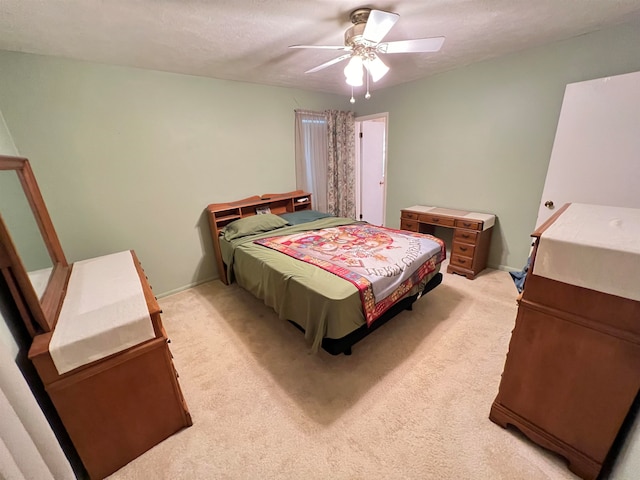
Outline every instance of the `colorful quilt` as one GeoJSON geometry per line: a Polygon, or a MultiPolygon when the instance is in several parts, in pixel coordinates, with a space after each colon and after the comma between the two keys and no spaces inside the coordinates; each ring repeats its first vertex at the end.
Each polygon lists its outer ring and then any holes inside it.
{"type": "Polygon", "coordinates": [[[426,276],[435,270],[437,265],[446,258],[446,248],[443,241],[433,236],[365,224],[353,224],[282,236],[272,237],[256,240],[254,243],[276,250],[300,260],[317,266],[353,283],[359,290],[367,325],[371,324],[426,276]]]}

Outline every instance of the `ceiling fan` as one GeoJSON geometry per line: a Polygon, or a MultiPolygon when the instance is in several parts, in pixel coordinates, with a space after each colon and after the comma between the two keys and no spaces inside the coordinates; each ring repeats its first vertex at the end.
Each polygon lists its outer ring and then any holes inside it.
{"type": "MultiPolygon", "coordinates": [[[[370,77],[375,83],[379,80],[389,71],[389,67],[381,60],[379,54],[434,52],[439,51],[445,39],[444,37],[437,37],[385,42],[383,40],[399,18],[399,14],[368,8],[360,8],[353,11],[350,15],[350,21],[354,24],[347,29],[344,36],[345,40],[343,46],[323,45],[293,45],[288,48],[305,49],[322,49],[341,50],[347,53],[304,72],[313,73],[345,60],[350,59],[344,70],[346,78],[346,83],[353,87],[362,86],[364,73],[368,72],[367,83],[370,77]]],[[[367,87],[366,99],[370,97],[367,87]]]]}

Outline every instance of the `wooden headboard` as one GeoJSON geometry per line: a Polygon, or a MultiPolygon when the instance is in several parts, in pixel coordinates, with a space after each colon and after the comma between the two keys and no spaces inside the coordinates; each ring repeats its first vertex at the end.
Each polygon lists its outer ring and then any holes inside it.
{"type": "Polygon", "coordinates": [[[223,283],[228,284],[227,269],[222,259],[219,238],[221,230],[228,224],[239,219],[255,215],[259,210],[264,209],[273,214],[280,214],[312,209],[311,194],[300,190],[290,192],[284,193],[264,194],[260,196],[253,196],[240,200],[231,202],[210,204],[207,209],[217,266],[220,278],[223,283]]]}

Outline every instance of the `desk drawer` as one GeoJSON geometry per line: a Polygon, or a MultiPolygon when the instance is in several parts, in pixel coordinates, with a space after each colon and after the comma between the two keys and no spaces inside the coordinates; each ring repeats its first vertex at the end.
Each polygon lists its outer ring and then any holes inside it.
{"type": "Polygon", "coordinates": [[[403,230],[413,231],[414,232],[419,232],[418,221],[414,220],[408,220],[404,218],[401,219],[401,224],[400,228],[403,230]]]}
{"type": "Polygon", "coordinates": [[[448,227],[455,227],[455,219],[450,217],[446,217],[433,214],[422,214],[418,217],[420,222],[434,225],[440,225],[448,227]]]}
{"type": "Polygon", "coordinates": [[[455,254],[468,257],[474,257],[475,245],[457,242],[454,242],[452,248],[452,254],[455,254]]]}
{"type": "Polygon", "coordinates": [[[473,259],[465,256],[459,255],[455,253],[451,255],[450,264],[453,265],[469,269],[472,269],[473,259]]]}
{"type": "Polygon", "coordinates": [[[482,226],[483,226],[482,222],[478,221],[468,220],[456,219],[455,222],[455,226],[458,228],[462,228],[476,230],[482,230],[482,226]]]}
{"type": "Polygon", "coordinates": [[[414,212],[404,211],[402,211],[401,214],[401,218],[405,219],[414,220],[418,220],[418,218],[419,214],[414,212]]]}
{"type": "Polygon", "coordinates": [[[459,243],[475,244],[477,240],[479,234],[477,231],[458,229],[456,229],[454,233],[454,238],[453,236],[454,243],[459,243]]]}

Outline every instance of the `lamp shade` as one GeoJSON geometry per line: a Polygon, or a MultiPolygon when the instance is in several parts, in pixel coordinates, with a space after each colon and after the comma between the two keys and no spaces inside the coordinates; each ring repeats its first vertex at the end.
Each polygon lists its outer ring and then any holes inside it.
{"type": "Polygon", "coordinates": [[[389,67],[376,55],[374,55],[373,58],[367,60],[364,65],[367,69],[371,75],[372,81],[376,82],[382,78],[389,71],[389,67]]]}
{"type": "Polygon", "coordinates": [[[346,79],[346,83],[350,85],[355,87],[363,85],[363,62],[362,58],[358,55],[353,55],[344,70],[344,72],[346,79]]]}

